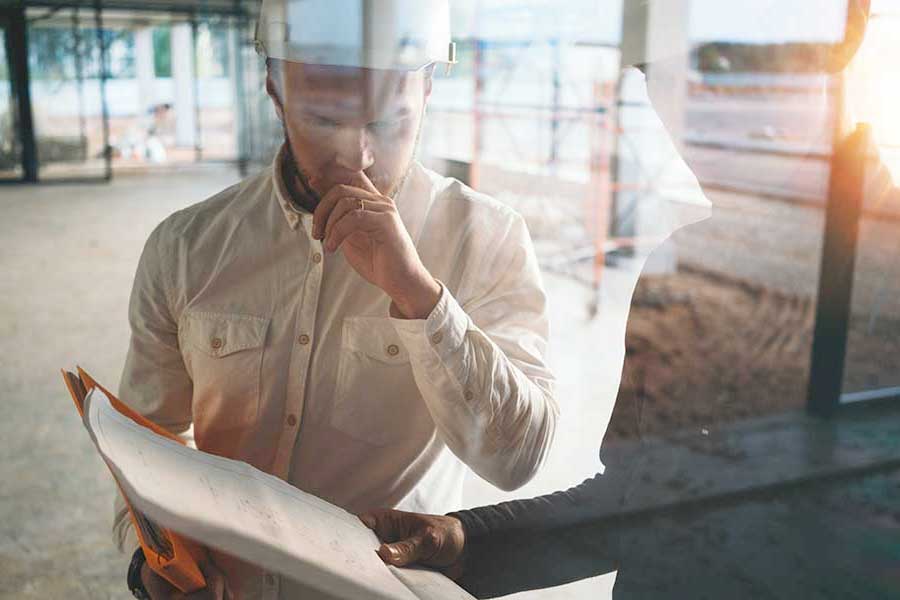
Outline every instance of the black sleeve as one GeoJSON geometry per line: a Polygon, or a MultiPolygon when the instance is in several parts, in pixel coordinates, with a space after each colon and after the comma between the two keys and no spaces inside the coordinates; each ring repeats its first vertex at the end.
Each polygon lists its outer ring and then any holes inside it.
{"type": "Polygon", "coordinates": [[[501,537],[508,533],[526,530],[531,531],[551,529],[575,524],[584,519],[589,517],[602,493],[603,477],[598,474],[579,485],[566,490],[530,499],[509,501],[494,505],[450,513],[462,521],[468,541],[474,542],[482,538],[501,537]]]}
{"type": "Polygon", "coordinates": [[[462,521],[466,534],[466,553],[463,577],[459,581],[460,585],[479,598],[495,597],[526,590],[546,588],[600,575],[615,570],[618,542],[616,534],[601,527],[585,525],[594,515],[604,495],[604,477],[598,475],[571,489],[531,499],[506,502],[496,505],[450,513],[462,521]]]}

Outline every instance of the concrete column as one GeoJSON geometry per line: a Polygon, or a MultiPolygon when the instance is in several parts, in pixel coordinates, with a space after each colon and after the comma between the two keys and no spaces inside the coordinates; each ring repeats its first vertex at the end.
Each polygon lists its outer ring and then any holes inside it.
{"type": "Polygon", "coordinates": [[[193,48],[192,31],[189,23],[179,23],[172,26],[171,41],[172,71],[174,90],[174,105],[176,124],[176,145],[187,147],[195,146],[196,138],[196,113],[195,115],[193,48]]]}
{"type": "Polygon", "coordinates": [[[660,95],[657,91],[665,93],[666,103],[655,103],[655,109],[665,124],[677,149],[682,152],[685,127],[688,70],[690,61],[689,20],[690,0],[657,0],[649,5],[647,46],[649,54],[658,58],[650,63],[647,71],[648,89],[655,98],[660,95]]]}
{"type": "Polygon", "coordinates": [[[647,86],[655,101],[654,108],[665,124],[677,148],[681,149],[684,130],[688,74],[691,48],[689,26],[691,0],[626,0],[623,13],[622,41],[621,45],[623,65],[646,64],[647,86]]]}
{"type": "MultiPolygon", "coordinates": [[[[673,189],[680,184],[670,178],[680,161],[684,137],[690,51],[689,29],[691,0],[625,0],[621,44],[623,66],[644,64],[647,95],[633,85],[633,78],[622,83],[629,100],[641,102],[653,101],[652,108],[621,108],[623,135],[628,137],[634,150],[634,156],[619,156],[618,182],[639,185],[639,190],[617,194],[618,221],[624,223],[624,231],[618,231],[619,235],[633,236],[639,240],[654,239],[672,232],[661,229],[667,221],[659,211],[666,211],[673,189]]],[[[677,267],[676,250],[674,244],[666,244],[655,252],[644,272],[673,272],[677,267]]]]}
{"type": "Polygon", "coordinates": [[[142,27],[134,32],[135,40],[135,66],[139,98],[138,103],[139,114],[143,116],[156,102],[154,55],[152,28],[148,27],[142,27]]]}

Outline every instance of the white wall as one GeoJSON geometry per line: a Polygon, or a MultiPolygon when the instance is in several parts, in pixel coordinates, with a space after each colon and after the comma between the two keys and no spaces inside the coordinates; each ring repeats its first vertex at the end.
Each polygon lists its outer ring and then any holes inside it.
{"type": "MultiPolygon", "coordinates": [[[[174,103],[175,95],[174,82],[172,78],[154,78],[151,98],[142,98],[138,79],[112,79],[107,81],[106,88],[107,101],[110,117],[142,116],[140,107],[164,103],[174,103]]],[[[37,80],[32,82],[32,101],[42,114],[50,116],[78,116],[78,93],[76,81],[63,83],[37,80]]],[[[234,105],[232,81],[225,77],[199,80],[198,85],[200,108],[226,108],[234,105]]],[[[83,88],[87,117],[100,116],[100,86],[96,80],[86,80],[83,88]]],[[[9,91],[0,86],[0,100],[6,103],[9,91]]]]}

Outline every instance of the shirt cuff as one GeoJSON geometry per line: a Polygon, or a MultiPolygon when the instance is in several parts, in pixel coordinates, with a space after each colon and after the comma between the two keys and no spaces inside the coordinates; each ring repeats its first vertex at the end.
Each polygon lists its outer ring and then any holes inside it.
{"type": "Polygon", "coordinates": [[[426,319],[404,319],[390,318],[397,332],[411,356],[423,356],[434,352],[442,359],[453,353],[463,344],[466,332],[469,328],[470,318],[458,303],[443,283],[439,281],[442,289],[438,302],[426,319]]]}

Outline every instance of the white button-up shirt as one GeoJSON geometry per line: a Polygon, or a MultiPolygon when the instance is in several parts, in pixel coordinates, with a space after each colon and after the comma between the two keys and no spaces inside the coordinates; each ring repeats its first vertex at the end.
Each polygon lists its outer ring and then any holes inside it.
{"type": "MultiPolygon", "coordinates": [[[[312,214],[294,207],[283,185],[280,152],[271,168],[164,220],[148,238],[136,275],[130,305],[131,341],[119,397],[172,432],[192,431],[198,449],[246,462],[355,513],[379,506],[440,514],[460,507],[465,466],[502,489],[514,489],[526,483],[539,467],[552,439],[558,410],[552,395],[552,376],[545,363],[548,328],[544,295],[532,244],[523,219],[510,208],[415,163],[395,202],[425,267],[444,287],[438,305],[425,320],[402,320],[389,317],[390,297],[355,273],[339,251],[329,255],[312,235],[312,214]]],[[[276,597],[280,586],[277,577],[253,577],[243,583],[244,596],[276,597]]],[[[119,509],[115,530],[119,543],[127,545],[128,523],[119,509]]]]}

